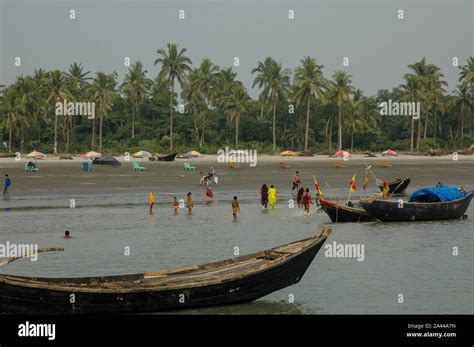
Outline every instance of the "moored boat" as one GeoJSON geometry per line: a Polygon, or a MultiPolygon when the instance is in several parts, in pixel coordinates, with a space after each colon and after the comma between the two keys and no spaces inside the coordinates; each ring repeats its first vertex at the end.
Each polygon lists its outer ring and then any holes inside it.
{"type": "Polygon", "coordinates": [[[319,235],[248,255],[206,264],[150,273],[114,276],[78,278],[41,278],[0,275],[0,312],[19,314],[74,314],[97,313],[139,313],[175,310],[189,308],[243,303],[249,302],[299,282],[316,255],[330,234],[332,229],[324,229],[319,235]],[[70,302],[73,293],[75,302],[70,302]]]}
{"type": "Polygon", "coordinates": [[[169,161],[174,161],[176,156],[177,156],[177,152],[173,153],[163,156],[157,156],[158,161],[166,161],[171,162],[169,161]]]}
{"type": "Polygon", "coordinates": [[[339,204],[339,203],[323,199],[320,198],[320,202],[323,209],[333,222],[364,222],[373,221],[376,219],[368,214],[364,209],[353,206],[347,206],[339,204]]]}
{"type": "MultiPolygon", "coordinates": [[[[389,192],[391,195],[398,194],[404,194],[407,188],[411,181],[411,179],[409,178],[402,178],[396,180],[392,182],[388,182],[389,192]]],[[[378,186],[383,193],[383,181],[382,183],[378,182],[378,186]]]]}
{"type": "Polygon", "coordinates": [[[407,202],[400,200],[386,200],[379,198],[372,198],[361,200],[360,203],[365,210],[371,215],[381,221],[386,222],[428,221],[433,220],[440,220],[459,219],[463,217],[470,204],[472,198],[473,192],[464,192],[454,187],[435,187],[421,189],[412,194],[407,202]]]}

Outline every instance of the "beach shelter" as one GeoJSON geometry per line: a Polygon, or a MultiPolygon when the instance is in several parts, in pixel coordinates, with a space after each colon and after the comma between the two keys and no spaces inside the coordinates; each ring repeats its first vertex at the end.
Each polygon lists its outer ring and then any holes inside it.
{"type": "Polygon", "coordinates": [[[346,157],[350,156],[350,153],[347,151],[343,150],[339,150],[339,151],[335,153],[335,156],[342,157],[346,157]]]}
{"type": "Polygon", "coordinates": [[[202,155],[198,152],[193,150],[188,152],[182,156],[180,157],[185,158],[197,158],[201,156],[202,155]]]}
{"type": "Polygon", "coordinates": [[[387,150],[381,153],[384,155],[387,156],[391,157],[389,156],[398,156],[398,153],[390,149],[387,150]]]}
{"type": "Polygon", "coordinates": [[[26,155],[28,156],[25,157],[30,158],[39,159],[43,159],[45,156],[46,155],[38,151],[34,150],[34,151],[26,155]]]}
{"type": "Polygon", "coordinates": [[[101,153],[93,151],[90,151],[85,153],[81,156],[84,158],[88,158],[92,159],[99,158],[103,155],[101,153]]]}
{"type": "Polygon", "coordinates": [[[288,150],[286,151],[284,151],[280,153],[280,156],[297,156],[297,153],[293,152],[295,151],[288,150]]]}
{"type": "Polygon", "coordinates": [[[102,165],[117,166],[121,166],[121,164],[115,157],[109,156],[102,156],[104,157],[96,158],[92,161],[93,166],[94,165],[102,165]]]}
{"type": "Polygon", "coordinates": [[[142,151],[139,151],[133,154],[133,157],[136,158],[142,158],[142,159],[147,157],[151,157],[153,155],[149,152],[145,151],[141,150],[142,151]]]}

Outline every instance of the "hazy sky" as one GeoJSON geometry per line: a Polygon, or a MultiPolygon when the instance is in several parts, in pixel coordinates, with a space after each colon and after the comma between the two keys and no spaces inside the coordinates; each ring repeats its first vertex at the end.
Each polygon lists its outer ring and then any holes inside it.
{"type": "Polygon", "coordinates": [[[413,1],[261,1],[200,1],[104,0],[88,1],[0,0],[0,84],[11,84],[19,74],[31,74],[35,68],[66,70],[72,62],[80,62],[90,71],[118,72],[121,80],[127,69],[124,65],[124,57],[130,57],[132,61],[139,60],[144,64],[150,78],[154,78],[160,69],[152,63],[157,57],[156,50],[172,41],[188,49],[188,55],[196,67],[205,56],[221,67],[232,66],[234,57],[239,57],[241,66],[233,68],[254,97],[258,92],[250,89],[253,79],[251,71],[258,61],[270,56],[292,69],[298,65],[301,58],[308,55],[316,58],[319,64],[323,64],[325,76],[330,77],[336,69],[343,69],[352,74],[354,85],[370,95],[382,88],[390,89],[400,84],[409,64],[426,57],[428,61],[441,67],[451,90],[457,84],[458,70],[452,66],[452,57],[458,57],[461,65],[473,52],[473,0],[413,1]],[[177,14],[180,9],[185,9],[185,20],[180,20],[177,14]],[[76,10],[76,20],[69,19],[69,9],[76,10]],[[14,57],[21,57],[21,67],[14,67],[14,57]],[[398,9],[404,9],[404,20],[397,19],[398,9]],[[295,10],[295,19],[288,19],[289,9],[295,10]],[[343,67],[343,57],[349,57],[349,67],[343,67]]]}

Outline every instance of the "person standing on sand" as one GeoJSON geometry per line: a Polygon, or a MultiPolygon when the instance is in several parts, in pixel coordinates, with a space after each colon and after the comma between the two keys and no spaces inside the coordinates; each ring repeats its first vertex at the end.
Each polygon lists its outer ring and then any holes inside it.
{"type": "Polygon", "coordinates": [[[151,191],[149,194],[149,213],[152,214],[153,214],[153,209],[155,200],[154,195],[153,191],[152,193],[151,191]]]}
{"type": "Polygon", "coordinates": [[[174,214],[177,215],[178,213],[179,203],[176,196],[174,196],[173,202],[174,214]]]}
{"type": "Polygon", "coordinates": [[[260,190],[261,200],[262,209],[264,209],[268,208],[268,190],[269,190],[266,184],[263,184],[260,190]]]}
{"type": "Polygon", "coordinates": [[[308,213],[309,215],[310,209],[310,204],[313,204],[309,190],[309,188],[306,188],[306,191],[303,196],[302,200],[304,207],[304,211],[308,213]]]}
{"type": "Polygon", "coordinates": [[[237,196],[234,196],[232,203],[231,202],[232,207],[232,211],[234,219],[235,220],[237,219],[237,215],[240,211],[239,203],[237,199],[237,196]]]}
{"type": "Polygon", "coordinates": [[[187,200],[188,214],[191,215],[192,215],[193,203],[192,196],[191,192],[188,192],[187,196],[187,200]]]}
{"type": "Polygon", "coordinates": [[[268,202],[271,209],[274,209],[277,201],[277,192],[273,185],[271,185],[271,186],[268,190],[268,202]]]}
{"type": "Polygon", "coordinates": [[[4,185],[3,195],[5,195],[9,194],[9,192],[11,184],[11,180],[8,175],[9,174],[5,174],[5,178],[4,185]]]}

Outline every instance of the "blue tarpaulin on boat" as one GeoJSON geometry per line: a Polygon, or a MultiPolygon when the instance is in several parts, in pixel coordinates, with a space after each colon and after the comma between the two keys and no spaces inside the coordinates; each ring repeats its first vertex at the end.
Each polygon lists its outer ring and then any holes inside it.
{"type": "Polygon", "coordinates": [[[446,186],[441,186],[439,187],[425,188],[415,191],[409,198],[409,202],[444,202],[454,200],[461,198],[466,195],[456,187],[446,186]]]}

